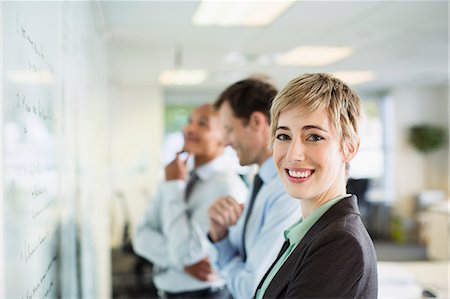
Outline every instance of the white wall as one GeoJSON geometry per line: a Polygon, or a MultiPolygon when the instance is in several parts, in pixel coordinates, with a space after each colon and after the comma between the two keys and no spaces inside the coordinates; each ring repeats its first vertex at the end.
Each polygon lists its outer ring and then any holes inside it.
{"type": "MultiPolygon", "coordinates": [[[[132,228],[139,221],[148,203],[155,191],[155,187],[161,176],[161,166],[160,161],[164,127],[164,103],[162,93],[159,87],[155,86],[143,87],[129,87],[117,85],[112,87],[111,118],[110,129],[112,134],[111,153],[113,192],[123,192],[130,215],[132,228]]],[[[113,220],[113,234],[115,238],[113,243],[117,244],[120,240],[122,226],[125,215],[121,211],[123,210],[118,196],[114,196],[112,204],[113,220]]]]}
{"type": "Polygon", "coordinates": [[[412,216],[414,209],[416,196],[424,189],[434,188],[441,189],[448,195],[449,189],[449,169],[448,144],[443,148],[431,154],[427,157],[416,150],[411,146],[408,140],[408,131],[409,127],[416,124],[427,123],[437,125],[447,129],[449,126],[449,103],[447,86],[436,87],[395,89],[390,95],[394,102],[395,112],[394,127],[386,130],[394,130],[394,161],[395,165],[394,204],[394,211],[403,216],[412,216]]]}

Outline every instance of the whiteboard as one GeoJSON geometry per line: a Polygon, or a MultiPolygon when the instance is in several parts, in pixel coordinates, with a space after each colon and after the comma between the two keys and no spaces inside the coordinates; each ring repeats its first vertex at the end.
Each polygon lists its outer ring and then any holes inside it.
{"type": "Polygon", "coordinates": [[[102,272],[96,268],[97,245],[93,239],[98,232],[92,229],[92,215],[85,212],[88,200],[83,194],[96,195],[94,187],[85,187],[84,181],[92,180],[95,167],[89,161],[96,161],[96,155],[86,155],[88,144],[94,139],[98,140],[99,156],[103,155],[107,141],[92,133],[93,128],[103,124],[106,117],[94,117],[101,112],[107,111],[105,94],[106,86],[106,61],[98,58],[104,56],[103,42],[97,37],[90,2],[2,2],[2,173],[1,236],[1,275],[0,298],[62,298],[98,297],[99,293],[96,287],[95,272],[102,272]],[[93,69],[101,77],[92,81],[93,69]],[[90,106],[86,113],[79,110],[90,106]],[[92,97],[96,97],[96,102],[92,105],[92,97]]]}

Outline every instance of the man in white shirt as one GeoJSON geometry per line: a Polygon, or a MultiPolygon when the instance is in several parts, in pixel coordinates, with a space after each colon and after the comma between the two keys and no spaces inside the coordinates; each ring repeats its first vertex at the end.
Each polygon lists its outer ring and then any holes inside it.
{"type": "Polygon", "coordinates": [[[165,169],[166,180],[160,183],[156,196],[150,204],[141,222],[137,227],[133,243],[133,247],[136,253],[152,262],[155,267],[154,282],[158,290],[159,295],[164,298],[226,298],[229,294],[225,287],[225,283],[221,277],[214,272],[209,262],[207,233],[208,225],[207,207],[218,197],[227,195],[245,199],[247,195],[247,188],[241,179],[225,160],[223,155],[225,143],[222,124],[217,113],[211,105],[203,105],[193,111],[183,132],[185,142],[183,150],[194,157],[194,168],[188,179],[186,162],[188,158],[183,159],[178,155],[165,169]]]}
{"type": "Polygon", "coordinates": [[[271,151],[268,146],[270,138],[270,104],[278,91],[270,83],[255,79],[246,79],[232,85],[222,92],[215,104],[215,108],[219,110],[220,116],[230,143],[237,153],[241,165],[248,165],[256,163],[260,168],[251,187],[252,192],[244,208],[234,197],[228,196],[218,199],[209,209],[210,226],[209,231],[209,238],[219,253],[214,261],[220,273],[226,281],[227,287],[235,299],[252,298],[258,284],[267,270],[275,259],[284,241],[282,233],[285,229],[295,222],[301,214],[299,202],[291,198],[285,191],[276,170],[271,151]]]}

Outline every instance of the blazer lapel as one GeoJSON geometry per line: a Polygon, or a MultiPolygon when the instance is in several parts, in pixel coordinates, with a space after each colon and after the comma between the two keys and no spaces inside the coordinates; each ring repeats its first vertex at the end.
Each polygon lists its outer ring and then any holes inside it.
{"type": "MultiPolygon", "coordinates": [[[[342,199],[331,208],[315,223],[297,246],[281,268],[279,270],[271,282],[263,297],[266,298],[282,298],[285,294],[292,275],[295,275],[299,263],[301,263],[307,247],[314,239],[318,232],[319,232],[325,227],[337,218],[353,213],[360,214],[358,209],[356,196],[353,195],[349,198],[342,199]]],[[[270,271],[270,269],[266,274],[270,271]]]]}
{"type": "Polygon", "coordinates": [[[305,245],[310,243],[322,229],[337,219],[346,216],[344,215],[355,214],[361,215],[360,214],[357,203],[357,199],[355,195],[350,196],[341,200],[332,207],[314,224],[305,236],[297,247],[296,250],[299,248],[305,248],[305,245]]]}
{"type": "Polygon", "coordinates": [[[295,250],[289,257],[273,278],[263,297],[266,298],[278,298],[283,297],[291,278],[291,276],[295,271],[296,262],[291,259],[298,257],[298,254],[295,254],[295,250]]]}

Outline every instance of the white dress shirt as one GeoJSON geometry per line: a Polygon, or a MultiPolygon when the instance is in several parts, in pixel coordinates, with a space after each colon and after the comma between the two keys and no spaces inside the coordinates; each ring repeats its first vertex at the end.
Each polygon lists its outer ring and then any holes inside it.
{"type": "Polygon", "coordinates": [[[291,198],[286,192],[279,177],[272,156],[262,164],[258,173],[264,183],[256,196],[252,212],[248,221],[245,235],[246,251],[246,262],[242,259],[243,251],[242,236],[245,217],[248,212],[248,206],[246,205],[243,213],[236,225],[230,228],[227,237],[218,242],[214,243],[216,249],[215,264],[226,281],[227,287],[235,299],[241,299],[252,298],[259,282],[277,256],[284,242],[283,231],[297,221],[301,215],[300,200],[291,198]]]}
{"type": "Polygon", "coordinates": [[[245,199],[248,193],[247,188],[241,178],[231,168],[224,158],[220,157],[195,169],[195,171],[200,178],[194,186],[188,200],[184,201],[184,194],[187,182],[182,180],[161,181],[156,196],[150,204],[141,222],[137,227],[133,243],[134,250],[139,255],[149,260],[160,269],[154,276],[154,282],[157,288],[169,292],[180,292],[193,291],[215,286],[222,286],[225,282],[220,278],[213,282],[203,282],[184,272],[184,267],[198,262],[210,253],[209,248],[210,244],[207,238],[208,224],[207,208],[219,197],[228,195],[238,198],[245,199]]]}

